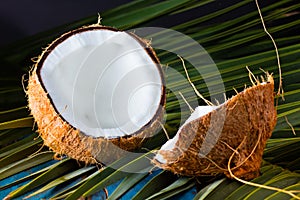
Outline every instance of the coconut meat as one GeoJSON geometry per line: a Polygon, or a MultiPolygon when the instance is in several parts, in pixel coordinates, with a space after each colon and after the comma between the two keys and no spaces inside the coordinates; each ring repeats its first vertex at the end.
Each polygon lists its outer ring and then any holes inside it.
{"type": "MultiPolygon", "coordinates": [[[[212,111],[220,107],[220,105],[218,106],[200,106],[196,107],[194,111],[191,115],[184,123],[179,129],[174,137],[166,142],[161,148],[160,150],[166,150],[170,151],[174,149],[179,137],[179,135],[183,127],[192,121],[202,117],[212,111]]],[[[163,164],[166,164],[166,160],[163,157],[163,156],[158,153],[155,157],[156,160],[163,164]]]]}
{"type": "Polygon", "coordinates": [[[102,29],[100,30],[91,30],[78,33],[64,40],[51,51],[45,60],[40,71],[40,79],[56,110],[62,117],[67,122],[87,135],[95,137],[115,138],[133,134],[149,123],[155,116],[159,108],[161,101],[163,84],[160,70],[158,64],[154,62],[146,49],[142,46],[138,40],[131,35],[125,32],[119,32],[111,30],[102,29]]]}

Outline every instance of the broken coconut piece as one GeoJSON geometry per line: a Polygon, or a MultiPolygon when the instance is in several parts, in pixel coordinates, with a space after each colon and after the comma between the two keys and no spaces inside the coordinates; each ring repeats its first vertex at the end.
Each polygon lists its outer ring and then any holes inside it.
{"type": "Polygon", "coordinates": [[[178,131],[175,137],[162,146],[152,161],[159,167],[171,171],[177,174],[188,176],[202,176],[224,174],[231,178],[227,167],[230,157],[233,155],[230,165],[230,169],[236,177],[243,178],[248,180],[258,177],[264,148],[267,140],[271,135],[276,123],[276,110],[274,106],[274,84],[272,76],[268,75],[268,82],[258,83],[251,87],[246,89],[219,106],[214,107],[208,106],[204,109],[203,107],[196,108],[194,112],[178,131]],[[219,128],[217,127],[221,127],[220,134],[216,133],[219,128]],[[211,137],[211,142],[205,138],[211,137]]]}
{"type": "Polygon", "coordinates": [[[38,131],[46,144],[54,151],[87,163],[99,162],[107,164],[119,158],[122,153],[139,148],[146,137],[151,137],[160,126],[160,122],[163,117],[163,111],[165,104],[165,90],[162,70],[157,56],[147,42],[135,35],[109,27],[97,25],[92,25],[68,32],[57,39],[44,50],[34,67],[30,75],[27,93],[28,97],[29,107],[38,127],[38,131]]]}

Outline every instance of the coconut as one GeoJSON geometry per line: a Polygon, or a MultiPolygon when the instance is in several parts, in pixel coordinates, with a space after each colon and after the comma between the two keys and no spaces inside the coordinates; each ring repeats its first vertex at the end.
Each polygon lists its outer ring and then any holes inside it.
{"type": "Polygon", "coordinates": [[[93,25],[77,29],[64,34],[50,44],[39,57],[30,74],[27,91],[29,107],[37,125],[38,131],[46,146],[59,154],[64,154],[68,156],[87,163],[100,162],[106,164],[116,160],[127,152],[139,148],[144,140],[155,134],[159,127],[163,118],[165,102],[165,91],[163,73],[156,54],[150,46],[148,41],[141,39],[137,35],[112,28],[99,25],[93,25]]]}
{"type": "Polygon", "coordinates": [[[159,167],[184,176],[211,176],[223,174],[231,178],[228,167],[228,162],[230,169],[234,176],[248,180],[258,177],[264,148],[267,140],[271,136],[272,131],[276,124],[276,110],[274,106],[274,82],[272,76],[268,75],[266,82],[260,83],[258,82],[251,87],[244,90],[222,104],[217,106],[205,106],[196,108],[190,117],[179,129],[175,137],[162,146],[152,161],[159,167]],[[220,134],[217,133],[220,129],[220,134]]]}

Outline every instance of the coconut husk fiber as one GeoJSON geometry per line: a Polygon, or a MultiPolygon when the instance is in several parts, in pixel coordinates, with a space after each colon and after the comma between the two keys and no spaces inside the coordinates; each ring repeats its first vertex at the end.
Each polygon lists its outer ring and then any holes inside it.
{"type": "Polygon", "coordinates": [[[268,75],[266,83],[257,83],[234,96],[216,109],[209,113],[184,125],[177,134],[179,134],[178,139],[173,149],[165,150],[159,150],[158,153],[166,162],[162,163],[155,159],[152,161],[159,167],[171,171],[177,174],[188,176],[206,176],[224,174],[228,177],[232,178],[229,173],[227,165],[231,156],[233,157],[230,163],[230,168],[235,176],[247,180],[252,179],[259,176],[259,170],[261,165],[263,152],[267,139],[271,137],[272,131],[276,124],[276,110],[274,104],[274,82],[272,76],[268,75]],[[219,129],[221,134],[216,133],[219,129]]]}
{"type": "MultiPolygon", "coordinates": [[[[106,138],[100,137],[96,138],[83,133],[64,120],[55,108],[49,95],[43,85],[39,75],[39,69],[42,67],[43,61],[52,50],[62,41],[66,38],[84,31],[90,30],[107,29],[117,31],[119,30],[95,24],[97,25],[86,26],[69,32],[64,34],[59,38],[52,42],[41,54],[29,75],[28,87],[26,92],[28,97],[28,106],[38,128],[38,132],[43,140],[44,144],[59,155],[66,155],[77,160],[82,161],[88,164],[99,163],[107,165],[136,149],[140,148],[143,142],[154,134],[161,126],[161,122],[163,118],[165,102],[165,87],[162,88],[161,102],[156,114],[151,121],[136,132],[134,134],[123,137],[115,138],[106,138]]],[[[159,65],[159,61],[155,53],[148,43],[137,36],[133,34],[130,34],[134,37],[146,48],[148,52],[151,52],[151,56],[155,63],[159,65]]]]}

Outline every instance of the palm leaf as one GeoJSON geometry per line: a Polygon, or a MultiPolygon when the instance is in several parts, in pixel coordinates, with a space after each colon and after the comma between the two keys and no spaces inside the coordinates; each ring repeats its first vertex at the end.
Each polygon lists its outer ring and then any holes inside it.
{"type": "MultiPolygon", "coordinates": [[[[286,194],[279,193],[274,191],[241,184],[237,182],[233,182],[229,180],[223,180],[223,181],[217,185],[217,187],[212,188],[214,183],[210,185],[203,189],[204,191],[198,192],[202,194],[209,188],[211,189],[209,193],[204,199],[261,199],[276,198],[280,198],[276,195],[279,195],[283,199],[287,199],[291,197],[286,194]]],[[[261,168],[263,172],[260,177],[252,180],[252,182],[280,188],[294,188],[298,187],[298,183],[300,178],[299,174],[288,171],[276,166],[272,165],[267,165],[261,168]]],[[[197,195],[197,199],[202,199],[202,195],[197,195]]]]}
{"type": "MultiPolygon", "coordinates": [[[[8,193],[10,197],[62,198],[73,199],[83,196],[87,197],[107,188],[110,199],[121,198],[147,199],[185,198],[198,188],[197,194],[188,198],[203,199],[290,199],[287,194],[242,184],[236,181],[218,177],[211,179],[204,177],[195,178],[179,177],[164,171],[156,171],[152,173],[125,173],[123,169],[127,167],[133,168],[139,171],[144,167],[139,162],[146,159],[152,152],[133,158],[122,159],[96,172],[95,167],[83,166],[68,158],[61,161],[52,161],[54,154],[42,146],[42,140],[31,129],[33,122],[26,107],[27,103],[21,82],[21,76],[29,70],[28,66],[32,65],[30,58],[37,56],[43,47],[64,32],[89,24],[95,23],[97,17],[92,16],[73,23],[44,32],[17,42],[0,49],[0,62],[2,69],[0,77],[0,185],[0,197],[4,198],[8,193]]],[[[214,60],[224,81],[225,89],[228,96],[235,93],[233,89],[242,90],[245,84],[251,84],[245,66],[249,66],[255,75],[261,75],[260,67],[274,74],[276,85],[278,85],[278,71],[275,51],[272,43],[262,28],[259,16],[255,7],[255,1],[246,0],[203,15],[197,11],[210,8],[219,3],[208,0],[203,1],[189,0],[147,1],[136,0],[105,12],[101,14],[103,24],[124,29],[133,29],[146,26],[152,26],[164,19],[170,20],[174,17],[186,16],[193,12],[192,18],[188,17],[172,27],[167,26],[191,37],[205,47],[214,60]],[[239,16],[234,14],[247,7],[248,11],[239,16]]],[[[262,12],[270,33],[274,35],[279,49],[285,93],[285,101],[278,99],[278,122],[272,137],[268,142],[264,154],[264,163],[261,169],[261,175],[251,182],[269,185],[288,190],[300,190],[299,130],[300,83],[298,78],[300,74],[300,56],[299,46],[300,38],[298,34],[300,27],[299,13],[300,3],[292,0],[286,0],[263,6],[262,12]],[[291,124],[296,134],[295,136],[292,131],[291,124]]],[[[189,103],[204,103],[194,96],[194,92],[185,79],[179,78],[177,74],[165,68],[167,86],[170,90],[167,100],[167,110],[165,127],[170,136],[175,134],[182,118],[187,118],[189,114],[188,110],[181,112],[180,107],[186,106],[183,100],[177,98],[176,94],[180,91],[189,103]]],[[[203,64],[204,75],[199,73],[187,62],[187,67],[192,81],[200,92],[208,99],[210,95],[206,84],[217,85],[217,81],[204,82],[203,76],[212,77],[216,75],[208,70],[211,66],[203,64]]],[[[168,40],[162,36],[166,33],[163,31],[148,37],[153,38],[153,44],[158,43],[169,49],[182,51],[192,45],[188,40],[168,40]]],[[[157,49],[157,53],[162,63],[171,66],[183,76],[185,76],[182,64],[178,57],[170,52],[157,49]]],[[[159,148],[167,139],[164,133],[159,133],[145,144],[145,148],[151,149],[159,148]]],[[[185,57],[190,58],[199,56],[201,52],[196,52],[185,57]]]]}

